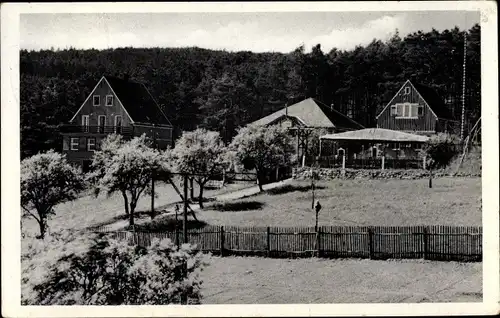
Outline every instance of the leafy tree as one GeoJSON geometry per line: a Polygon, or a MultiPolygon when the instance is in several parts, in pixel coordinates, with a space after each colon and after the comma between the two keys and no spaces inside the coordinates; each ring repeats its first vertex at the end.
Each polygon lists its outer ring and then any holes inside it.
{"type": "Polygon", "coordinates": [[[45,305],[161,305],[178,303],[185,297],[199,303],[201,296],[201,280],[198,273],[208,264],[207,258],[186,243],[179,248],[168,239],[159,240],[154,238],[149,247],[134,246],[101,234],[93,234],[86,238],[66,243],[59,251],[59,256],[47,266],[45,275],[32,287],[33,291],[32,296],[24,301],[28,304],[45,305]]]}
{"type": "Polygon", "coordinates": [[[225,147],[218,132],[208,131],[201,128],[191,132],[185,132],[176,143],[175,147],[172,152],[175,167],[177,172],[189,174],[193,174],[193,179],[199,184],[199,192],[198,201],[201,208],[203,208],[203,189],[205,185],[214,175],[222,172],[225,164],[224,156],[225,152],[225,147]]]}
{"type": "Polygon", "coordinates": [[[54,207],[58,204],[75,199],[80,191],[84,190],[84,179],[80,171],[67,163],[65,156],[52,151],[48,151],[25,159],[21,162],[21,205],[25,215],[30,216],[36,220],[39,226],[40,232],[39,238],[44,239],[48,226],[47,222],[50,216],[55,214],[54,207]]]}
{"type": "Polygon", "coordinates": [[[437,169],[446,167],[451,161],[458,153],[459,138],[454,135],[444,133],[440,133],[436,135],[431,137],[427,143],[424,148],[425,154],[427,158],[427,166],[431,169],[437,169]]]}
{"type": "Polygon", "coordinates": [[[149,146],[145,136],[137,137],[128,141],[123,140],[121,136],[115,135],[110,135],[103,142],[100,151],[95,152],[91,166],[93,170],[89,175],[89,179],[95,188],[95,194],[98,195],[100,191],[104,191],[109,195],[116,192],[120,192],[123,196],[125,208],[125,212],[129,217],[129,222],[130,226],[134,226],[134,214],[139,198],[145,193],[151,194],[151,181],[153,176],[158,180],[166,180],[169,176],[169,168],[163,154],[149,146]]]}
{"type": "Polygon", "coordinates": [[[240,129],[229,146],[234,159],[238,163],[244,166],[245,169],[252,169],[256,171],[260,191],[263,191],[262,185],[266,174],[270,169],[275,169],[281,165],[289,165],[292,161],[293,146],[288,131],[284,128],[276,126],[266,127],[251,125],[240,129]]]}

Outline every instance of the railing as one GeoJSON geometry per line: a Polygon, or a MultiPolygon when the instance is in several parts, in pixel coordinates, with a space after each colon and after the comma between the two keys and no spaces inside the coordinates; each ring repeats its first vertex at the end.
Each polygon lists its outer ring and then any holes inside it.
{"type": "Polygon", "coordinates": [[[60,128],[62,133],[80,133],[103,134],[115,134],[131,136],[134,132],[133,127],[111,126],[91,126],[69,125],[64,125],[60,128]]]}
{"type": "Polygon", "coordinates": [[[311,158],[305,161],[307,167],[317,163],[321,168],[339,168],[362,169],[382,169],[382,165],[386,169],[422,169],[424,164],[423,159],[410,159],[400,158],[396,159],[392,158],[385,158],[383,164],[381,158],[369,158],[345,159],[344,163],[342,156],[324,156],[317,159],[311,158]]]}

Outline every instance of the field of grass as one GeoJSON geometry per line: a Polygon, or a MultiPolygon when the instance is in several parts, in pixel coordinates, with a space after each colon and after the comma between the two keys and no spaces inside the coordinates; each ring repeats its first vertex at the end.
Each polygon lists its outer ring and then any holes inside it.
{"type": "Polygon", "coordinates": [[[273,259],[246,257],[213,257],[211,264],[202,274],[203,282],[203,304],[281,304],[304,303],[405,303],[432,302],[482,302],[482,263],[433,262],[416,260],[408,261],[378,261],[349,259],[343,260],[307,259],[273,259]]]}
{"type": "MultiPolygon", "coordinates": [[[[320,201],[322,208],[319,218],[319,225],[384,225],[388,226],[409,225],[481,225],[481,178],[450,178],[433,179],[433,188],[428,188],[428,180],[337,180],[317,183],[315,198],[320,201]]],[[[209,204],[204,211],[198,213],[198,218],[208,224],[217,225],[252,226],[314,226],[315,214],[311,206],[312,198],[309,181],[294,181],[288,185],[246,198],[209,204]]]]}

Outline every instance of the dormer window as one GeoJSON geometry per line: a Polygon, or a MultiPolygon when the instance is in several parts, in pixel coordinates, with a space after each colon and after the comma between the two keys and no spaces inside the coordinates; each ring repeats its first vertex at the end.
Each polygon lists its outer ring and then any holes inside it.
{"type": "Polygon", "coordinates": [[[410,87],[405,87],[404,92],[405,95],[409,95],[410,93],[410,87]]]}
{"type": "Polygon", "coordinates": [[[106,101],[105,105],[108,106],[113,106],[114,96],[112,95],[107,95],[106,97],[106,101]]]}
{"type": "Polygon", "coordinates": [[[100,106],[100,96],[98,95],[94,95],[93,98],[93,106],[100,106]]]}

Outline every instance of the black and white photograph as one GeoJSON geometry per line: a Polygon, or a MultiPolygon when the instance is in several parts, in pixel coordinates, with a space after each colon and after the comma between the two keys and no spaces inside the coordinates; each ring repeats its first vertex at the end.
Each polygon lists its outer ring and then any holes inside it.
{"type": "Polygon", "coordinates": [[[2,199],[2,250],[2,276],[17,287],[2,286],[2,301],[10,306],[1,312],[6,317],[73,316],[256,316],[412,314],[495,314],[499,311],[498,106],[497,18],[495,1],[440,2],[372,2],[160,3],[2,4],[2,199]]]}

